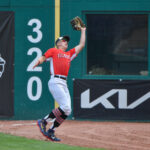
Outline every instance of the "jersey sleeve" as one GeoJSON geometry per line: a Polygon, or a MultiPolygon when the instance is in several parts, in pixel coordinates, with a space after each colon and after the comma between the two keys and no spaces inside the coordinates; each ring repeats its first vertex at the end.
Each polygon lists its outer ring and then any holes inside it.
{"type": "Polygon", "coordinates": [[[69,50],[71,59],[71,62],[77,55],[74,47],[73,49],[69,50]]]}
{"type": "Polygon", "coordinates": [[[44,54],[44,55],[46,58],[47,59],[53,56],[55,49],[56,48],[51,48],[47,50],[44,54]]]}

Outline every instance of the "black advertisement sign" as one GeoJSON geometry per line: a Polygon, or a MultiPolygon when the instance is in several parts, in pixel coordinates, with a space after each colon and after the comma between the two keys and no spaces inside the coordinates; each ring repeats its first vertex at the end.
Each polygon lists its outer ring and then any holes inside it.
{"type": "Polygon", "coordinates": [[[146,80],[99,80],[95,79],[91,80],[85,79],[78,79],[74,80],[74,90],[73,105],[73,109],[74,117],[77,119],[88,119],[109,120],[133,120],[133,121],[137,120],[141,121],[150,120],[150,81],[146,80]]]}
{"type": "Polygon", "coordinates": [[[13,92],[14,86],[14,13],[10,11],[1,11],[0,14],[0,116],[13,116],[14,112],[14,90],[13,92]]]}

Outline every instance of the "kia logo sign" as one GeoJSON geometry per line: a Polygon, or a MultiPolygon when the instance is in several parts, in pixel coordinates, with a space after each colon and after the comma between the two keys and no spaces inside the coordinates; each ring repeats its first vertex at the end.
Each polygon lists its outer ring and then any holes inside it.
{"type": "Polygon", "coordinates": [[[73,110],[74,118],[85,119],[111,120],[150,120],[150,80],[119,80],[87,79],[75,79],[74,82],[73,104],[73,110]]]}
{"type": "Polygon", "coordinates": [[[111,96],[112,96],[117,93],[118,95],[118,108],[121,109],[133,109],[135,108],[150,98],[150,92],[147,93],[139,98],[129,105],[127,105],[128,99],[127,100],[128,95],[127,95],[128,93],[126,89],[113,89],[104,94],[100,96],[96,99],[91,102],[90,101],[90,89],[87,90],[81,93],[81,108],[92,108],[99,104],[101,104],[107,109],[115,109],[115,105],[114,107],[113,104],[107,99],[111,96]]]}

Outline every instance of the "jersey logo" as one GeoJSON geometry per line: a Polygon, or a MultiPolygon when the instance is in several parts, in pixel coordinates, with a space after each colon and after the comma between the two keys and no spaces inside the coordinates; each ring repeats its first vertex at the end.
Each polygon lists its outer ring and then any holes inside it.
{"type": "Polygon", "coordinates": [[[1,53],[0,56],[0,79],[2,77],[4,70],[6,62],[1,56],[1,53]]]}
{"type": "Polygon", "coordinates": [[[59,53],[58,54],[58,58],[63,58],[70,59],[70,55],[59,53]]]}

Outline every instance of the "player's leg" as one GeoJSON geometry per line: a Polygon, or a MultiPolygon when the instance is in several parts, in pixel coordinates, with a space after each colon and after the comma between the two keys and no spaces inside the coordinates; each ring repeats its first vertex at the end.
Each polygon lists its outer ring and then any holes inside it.
{"type": "Polygon", "coordinates": [[[55,109],[54,108],[53,112],[56,117],[55,121],[53,122],[50,128],[50,129],[54,130],[61,125],[68,116],[67,116],[63,110],[59,107],[55,109]]]}
{"type": "Polygon", "coordinates": [[[47,136],[46,126],[48,123],[49,122],[54,122],[54,121],[56,117],[53,112],[53,110],[51,113],[46,116],[42,119],[39,119],[37,122],[37,124],[41,132],[44,136],[47,136]]]}
{"type": "MultiPolygon", "coordinates": [[[[55,100],[55,98],[57,99],[61,99],[61,97],[64,97],[64,92],[62,90],[63,86],[61,85],[62,86],[57,86],[57,83],[56,83],[54,78],[51,78],[48,83],[49,90],[54,98],[55,100]],[[58,96],[59,93],[59,98],[58,96]]],[[[59,110],[57,108],[55,111],[55,109],[51,112],[49,113],[51,114],[46,115],[43,119],[39,120],[38,121],[38,125],[42,133],[46,132],[46,126],[48,122],[54,122],[54,121],[56,117],[57,111],[59,114],[59,110]]],[[[56,122],[55,125],[56,126],[58,126],[56,122]]],[[[57,101],[60,106],[59,102],[60,103],[61,102],[57,101]]]]}
{"type": "Polygon", "coordinates": [[[59,105],[60,106],[52,111],[52,112],[56,119],[55,120],[52,126],[50,127],[55,130],[56,127],[60,126],[61,123],[62,125],[62,123],[67,117],[71,112],[71,101],[69,96],[68,98],[68,93],[69,93],[66,83],[67,82],[59,81],[60,82],[59,84],[57,80],[56,84],[55,82],[50,82],[49,89],[53,97],[57,102],[59,105]]]}
{"type": "Polygon", "coordinates": [[[50,114],[46,115],[43,119],[39,119],[37,123],[39,127],[41,132],[44,134],[45,134],[46,130],[46,126],[48,123],[49,122],[53,122],[55,118],[55,116],[52,111],[50,114]]]}
{"type": "MultiPolygon", "coordinates": [[[[41,132],[45,137],[47,133],[46,132],[46,124],[47,126],[48,122],[53,121],[56,117],[53,112],[53,110],[50,114],[46,115],[43,119],[39,119],[37,122],[37,124],[40,129],[41,132]]],[[[48,86],[50,86],[49,83],[48,86]]],[[[52,84],[52,86],[53,86],[53,85],[52,84]]]]}
{"type": "Polygon", "coordinates": [[[71,112],[71,101],[69,96],[68,98],[68,92],[69,92],[67,88],[66,90],[67,86],[65,82],[64,84],[62,80],[62,83],[58,84],[60,83],[56,82],[58,83],[52,82],[49,83],[49,87],[50,91],[54,98],[57,102],[59,105],[59,107],[53,110],[52,113],[55,118],[55,120],[52,125],[48,131],[49,134],[54,133],[55,129],[60,126],[63,122],[68,116],[71,112]]]}
{"type": "MultiPolygon", "coordinates": [[[[46,128],[46,124],[47,126],[48,122],[53,121],[54,121],[54,120],[56,117],[53,112],[54,111],[50,112],[50,114],[46,115],[43,119],[39,119],[37,122],[37,124],[42,134],[45,136],[47,135],[46,128]]],[[[50,79],[48,83],[48,88],[49,86],[53,86],[54,85],[50,85],[53,83],[49,82],[53,80],[54,79],[50,79]]]]}

